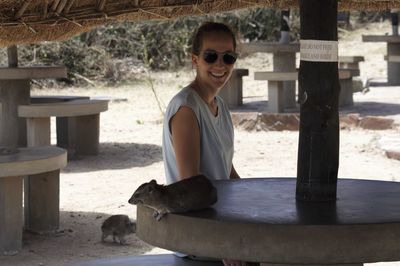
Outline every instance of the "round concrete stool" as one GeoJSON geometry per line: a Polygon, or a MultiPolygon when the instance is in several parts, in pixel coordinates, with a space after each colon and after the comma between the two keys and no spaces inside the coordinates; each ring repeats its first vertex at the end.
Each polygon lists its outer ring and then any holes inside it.
{"type": "MultiPolygon", "coordinates": [[[[0,156],[0,254],[12,254],[19,251],[22,247],[23,211],[22,201],[23,197],[22,191],[23,187],[22,182],[25,175],[41,175],[45,173],[57,171],[66,166],[67,162],[67,153],[64,149],[48,146],[43,147],[20,148],[18,152],[13,154],[0,156]]],[[[37,199],[45,204],[38,206],[38,211],[32,210],[33,216],[40,216],[33,218],[44,219],[42,214],[52,211],[47,208],[49,204],[55,206],[58,215],[58,207],[59,198],[50,198],[54,194],[58,195],[58,186],[55,192],[49,193],[41,186],[36,186],[37,194],[45,200],[37,199]]],[[[44,183],[49,183],[52,181],[46,176],[41,176],[45,179],[44,183]]],[[[25,196],[25,208],[30,204],[25,196]]],[[[26,215],[24,219],[30,219],[26,215]]]]}
{"type": "Polygon", "coordinates": [[[137,210],[137,234],[143,240],[156,246],[189,254],[208,257],[238,259],[246,261],[261,262],[265,265],[276,264],[304,264],[308,265],[341,264],[350,264],[361,265],[368,262],[389,261],[400,260],[400,183],[392,182],[345,179],[338,180],[338,201],[313,203],[295,201],[296,178],[254,178],[249,179],[218,181],[214,183],[218,190],[218,201],[212,208],[183,214],[168,214],[158,222],[153,218],[151,209],[140,205],[137,210]]]}

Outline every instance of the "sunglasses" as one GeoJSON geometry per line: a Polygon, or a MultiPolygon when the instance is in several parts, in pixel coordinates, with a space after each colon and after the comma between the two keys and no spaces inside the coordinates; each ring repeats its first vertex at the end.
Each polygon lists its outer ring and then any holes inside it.
{"type": "Polygon", "coordinates": [[[237,53],[233,52],[226,52],[220,53],[214,50],[205,50],[203,53],[203,58],[206,63],[211,64],[215,63],[218,59],[219,55],[223,56],[222,57],[223,62],[228,65],[231,65],[235,63],[237,59],[237,53]]]}

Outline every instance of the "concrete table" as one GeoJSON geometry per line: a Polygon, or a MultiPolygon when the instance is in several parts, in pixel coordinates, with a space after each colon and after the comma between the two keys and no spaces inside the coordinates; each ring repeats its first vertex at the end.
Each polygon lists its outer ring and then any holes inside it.
{"type": "MultiPolygon", "coordinates": [[[[47,173],[59,172],[60,169],[66,166],[67,160],[67,154],[65,150],[60,148],[47,146],[46,147],[24,148],[20,148],[19,152],[7,155],[0,156],[0,255],[3,253],[11,253],[16,252],[21,249],[22,245],[23,215],[22,194],[23,188],[22,184],[24,175],[37,175],[45,179],[47,173]]],[[[53,212],[57,212],[56,221],[58,225],[59,201],[59,197],[51,197],[56,191],[45,196],[46,201],[42,201],[40,197],[31,198],[38,207],[34,212],[35,216],[27,216],[26,219],[48,219],[53,212]]],[[[38,186],[30,188],[40,194],[43,188],[38,186]]],[[[27,195],[25,198],[25,204],[27,204],[27,195]]]]}
{"type": "MultiPolygon", "coordinates": [[[[265,53],[273,53],[273,71],[282,72],[291,72],[296,71],[296,53],[300,51],[300,43],[290,43],[286,44],[266,42],[254,42],[250,43],[242,43],[243,50],[247,53],[254,53],[258,52],[265,53]]],[[[296,108],[296,81],[285,81],[283,86],[284,102],[284,107],[289,109],[296,108]]]]}
{"type": "Polygon", "coordinates": [[[24,196],[25,218],[25,225],[33,225],[24,228],[34,229],[36,225],[41,229],[45,227],[54,229],[58,225],[59,217],[59,202],[58,189],[49,194],[43,192],[48,184],[58,184],[58,179],[49,180],[49,176],[59,175],[60,168],[66,166],[67,155],[64,149],[49,146],[38,148],[17,148],[27,146],[26,119],[18,117],[18,106],[30,103],[30,79],[42,79],[64,77],[68,75],[65,67],[18,67],[16,48],[15,46],[8,49],[9,68],[0,68],[0,199],[0,253],[11,253],[18,252],[22,247],[23,212],[22,207],[22,180],[25,175],[35,176],[35,184],[31,184],[29,178],[24,178],[24,188],[26,192],[24,196]]]}
{"type": "Polygon", "coordinates": [[[400,85],[400,62],[393,62],[388,59],[392,56],[400,56],[400,36],[396,35],[362,35],[362,42],[387,42],[387,54],[388,58],[387,63],[387,68],[388,84],[395,86],[400,85]]]}
{"type": "Polygon", "coordinates": [[[262,263],[261,265],[281,264],[292,265],[303,264],[307,265],[348,264],[359,265],[363,263],[400,260],[400,183],[349,179],[338,179],[338,201],[313,203],[299,202],[295,201],[296,178],[254,178],[248,179],[215,182],[218,192],[218,201],[212,208],[184,214],[169,214],[158,222],[153,218],[151,209],[138,205],[137,214],[137,235],[143,240],[153,245],[168,249],[206,257],[238,259],[262,263]]]}
{"type": "Polygon", "coordinates": [[[234,108],[239,106],[243,104],[243,76],[248,76],[249,72],[248,69],[234,69],[230,78],[225,86],[220,90],[219,95],[219,96],[223,98],[224,102],[228,104],[229,108],[234,108]]]}

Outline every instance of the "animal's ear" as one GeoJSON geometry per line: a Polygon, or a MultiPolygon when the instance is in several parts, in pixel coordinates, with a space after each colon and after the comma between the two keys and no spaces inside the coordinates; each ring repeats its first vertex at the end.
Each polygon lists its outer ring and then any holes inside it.
{"type": "Polygon", "coordinates": [[[147,188],[146,186],[147,192],[152,192],[154,188],[155,188],[157,184],[156,180],[152,179],[154,180],[152,180],[149,182],[147,188]]]}

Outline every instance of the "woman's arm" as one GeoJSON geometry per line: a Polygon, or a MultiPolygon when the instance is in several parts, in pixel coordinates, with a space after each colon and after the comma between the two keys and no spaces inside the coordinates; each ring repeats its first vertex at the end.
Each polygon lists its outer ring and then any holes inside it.
{"type": "Polygon", "coordinates": [[[197,120],[193,110],[183,105],[171,119],[170,124],[171,128],[173,145],[178,169],[180,176],[177,178],[182,179],[197,175],[199,174],[200,162],[200,132],[197,120]]]}

